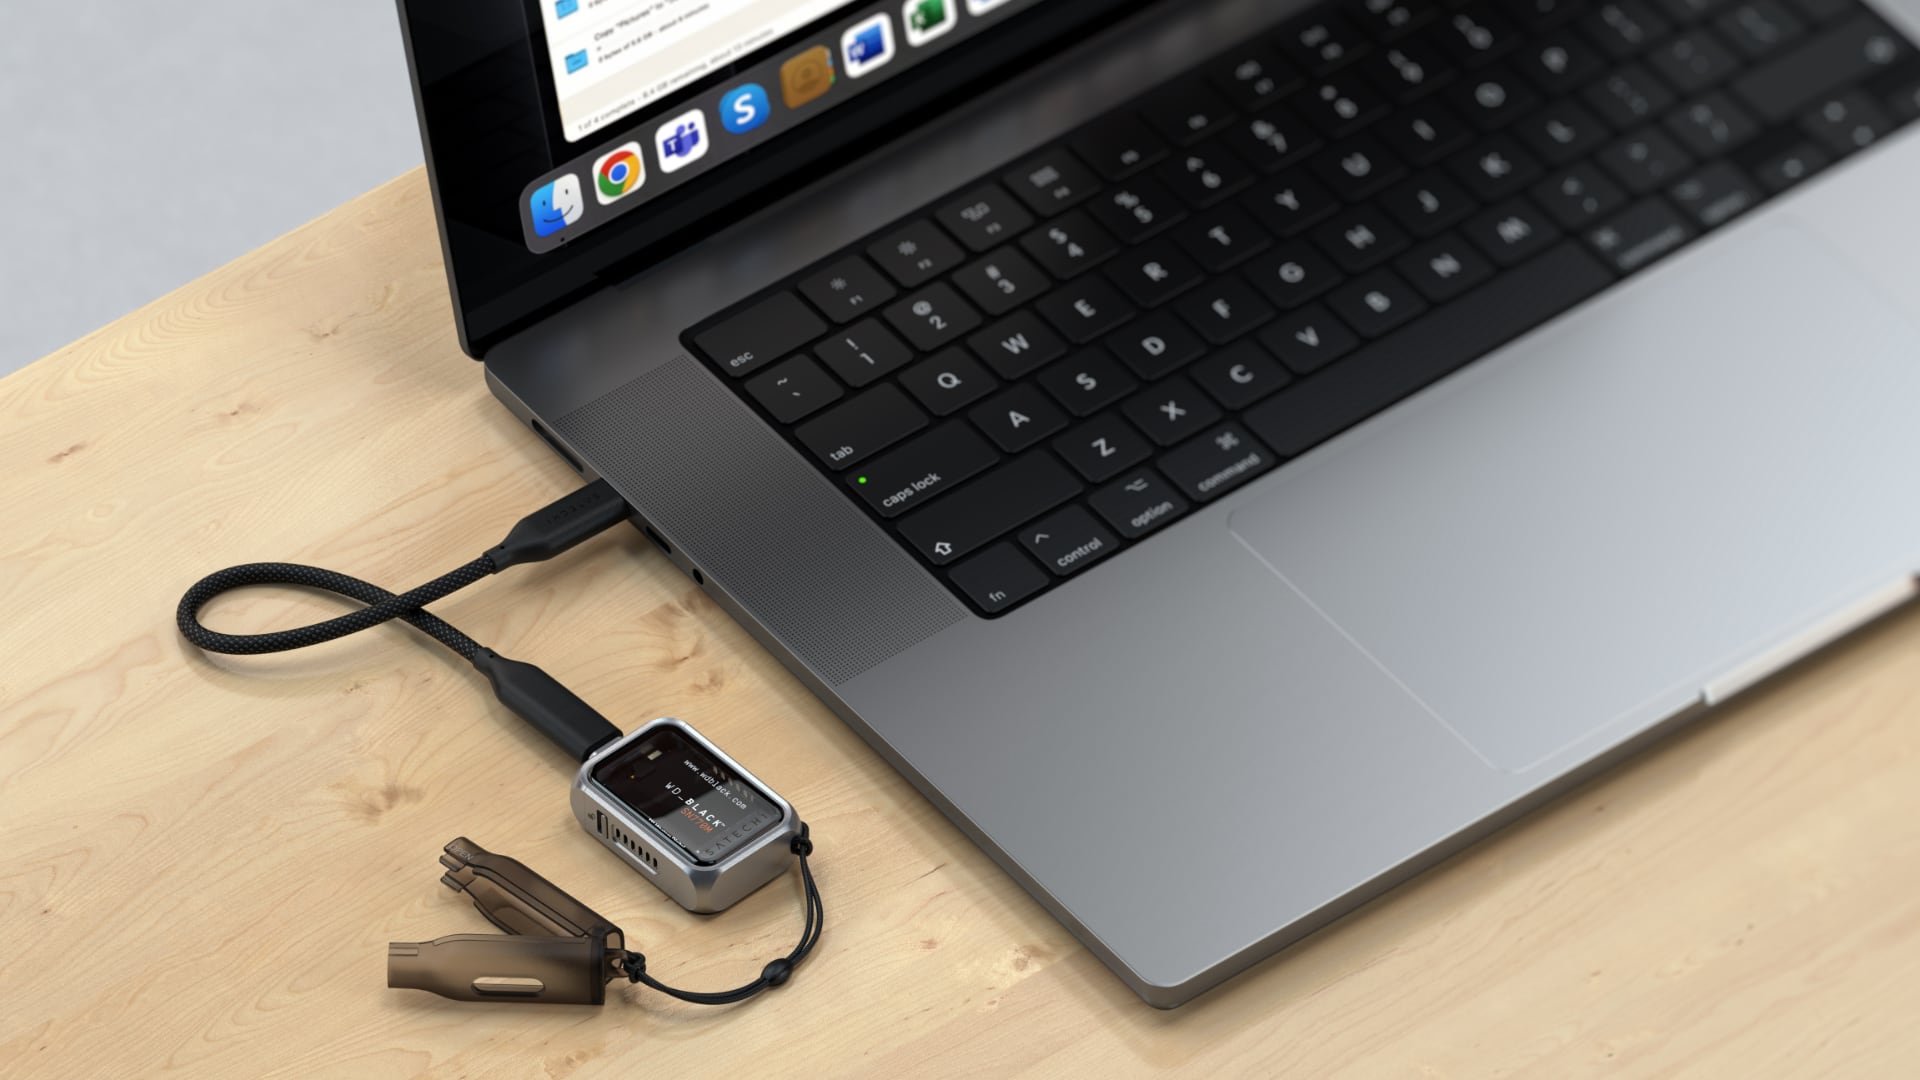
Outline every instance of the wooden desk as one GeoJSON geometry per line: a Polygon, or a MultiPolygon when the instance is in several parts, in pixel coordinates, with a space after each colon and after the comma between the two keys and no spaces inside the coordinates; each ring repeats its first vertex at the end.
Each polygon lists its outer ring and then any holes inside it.
{"type": "MultiPolygon", "coordinates": [[[[703,1009],[623,988],[605,1008],[465,1005],[384,987],[385,943],[489,928],[436,878],[439,846],[458,834],[525,860],[622,924],[662,978],[695,988],[737,984],[791,945],[799,926],[798,886],[778,883],[712,921],[686,915],[581,836],[565,810],[569,763],[493,704],[475,673],[398,627],[291,656],[206,659],[174,632],[176,598],[203,572],[238,561],[292,558],[406,586],[465,561],[576,478],[486,395],[478,368],[457,351],[425,184],[416,171],[0,382],[0,1067],[5,1076],[593,1076],[927,1074],[1505,1075],[1914,1076],[1920,1050],[1920,613],[1897,617],[1227,987],[1171,1014],[1145,1007],[636,534],[610,533],[557,564],[513,571],[435,608],[506,655],[537,660],[625,725],[665,713],[692,718],[802,808],[813,826],[829,922],[822,947],[787,988],[740,1008],[703,1009]]],[[[220,603],[209,618],[226,629],[267,629],[338,609],[322,600],[258,592],[220,603]]]]}

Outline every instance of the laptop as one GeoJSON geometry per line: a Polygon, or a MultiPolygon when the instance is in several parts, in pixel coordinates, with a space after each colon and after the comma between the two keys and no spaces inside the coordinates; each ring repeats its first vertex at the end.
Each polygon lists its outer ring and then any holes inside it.
{"type": "Polygon", "coordinates": [[[1172,1008],[1303,938],[1584,778],[1913,596],[1920,565],[1920,423],[1919,0],[1355,0],[1335,4],[1254,0],[399,0],[460,336],[500,402],[581,473],[616,485],[652,541],[1149,1004],[1172,1008]]]}

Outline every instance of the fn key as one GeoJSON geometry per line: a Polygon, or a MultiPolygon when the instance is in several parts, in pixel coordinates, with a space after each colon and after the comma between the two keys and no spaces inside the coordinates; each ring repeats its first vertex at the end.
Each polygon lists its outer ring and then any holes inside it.
{"type": "Polygon", "coordinates": [[[951,571],[952,580],[988,615],[998,614],[1046,587],[1049,577],[1010,543],[1001,543],[951,571]]]}

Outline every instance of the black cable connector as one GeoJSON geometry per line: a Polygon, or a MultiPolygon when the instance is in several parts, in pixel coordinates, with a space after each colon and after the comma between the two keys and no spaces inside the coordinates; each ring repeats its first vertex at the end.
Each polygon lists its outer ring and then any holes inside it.
{"type": "Polygon", "coordinates": [[[549,560],[629,518],[630,511],[624,499],[604,480],[599,480],[518,521],[500,544],[486,553],[497,572],[525,563],[549,560]]]}
{"type": "Polygon", "coordinates": [[[330,570],[290,563],[256,563],[228,568],[207,576],[186,591],[176,611],[176,623],[185,640],[209,653],[252,655],[288,651],[333,640],[397,619],[407,622],[466,659],[487,677],[500,702],[580,760],[621,733],[612,723],[538,667],[499,656],[425,609],[426,605],[509,567],[553,558],[629,518],[631,510],[610,484],[601,479],[518,521],[502,542],[463,567],[403,594],[395,594],[363,580],[330,570]],[[235,589],[267,585],[295,586],[334,593],[368,605],[358,611],[305,627],[261,634],[233,635],[212,631],[199,622],[199,612],[216,597],[235,589]]]}

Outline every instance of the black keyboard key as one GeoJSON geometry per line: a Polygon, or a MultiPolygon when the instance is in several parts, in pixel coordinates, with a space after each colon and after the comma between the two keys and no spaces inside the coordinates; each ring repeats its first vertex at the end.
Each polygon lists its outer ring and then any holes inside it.
{"type": "Polygon", "coordinates": [[[1072,211],[1026,234],[1021,240],[1021,247],[1054,277],[1063,280],[1070,279],[1100,264],[1119,250],[1119,243],[1082,211],[1072,211]]]}
{"type": "Polygon", "coordinates": [[[1246,274],[1274,305],[1284,310],[1295,308],[1316,297],[1340,281],[1342,276],[1334,265],[1316,250],[1300,243],[1288,243],[1250,263],[1246,274]]]}
{"type": "Polygon", "coordinates": [[[1002,188],[994,184],[986,184],[972,190],[942,207],[935,215],[936,219],[973,252],[983,252],[1013,240],[1033,224],[1034,218],[1002,188]]]}
{"type": "Polygon", "coordinates": [[[1412,287],[1391,271],[1379,270],[1368,274],[1332,292],[1328,299],[1328,306],[1363,338],[1381,337],[1397,328],[1427,309],[1428,305],[1412,287]]]}
{"type": "Polygon", "coordinates": [[[1146,439],[1116,414],[1106,414],[1091,421],[1054,441],[1053,447],[1083,478],[1096,483],[1110,479],[1150,457],[1154,448],[1146,439]]]}
{"type": "Polygon", "coordinates": [[[1920,119],[1920,74],[1912,77],[1902,79],[1900,84],[1890,95],[1890,103],[1896,115],[1904,121],[1920,119]]]}
{"type": "Polygon", "coordinates": [[[1611,131],[1597,116],[1573,101],[1560,101],[1553,103],[1518,124],[1514,130],[1523,143],[1550,165],[1564,165],[1590,155],[1611,138],[1611,131]]]}
{"type": "Polygon", "coordinates": [[[980,315],[943,282],[930,286],[894,303],[885,310],[885,318],[920,352],[929,354],[981,325],[980,315]]]}
{"type": "Polygon", "coordinates": [[[1665,17],[1679,24],[1690,24],[1699,22],[1713,15],[1729,4],[1732,0],[1656,0],[1656,5],[1665,17]]]}
{"type": "Polygon", "coordinates": [[[1318,131],[1296,114],[1284,108],[1275,108],[1237,122],[1219,139],[1257,172],[1272,173],[1302,160],[1323,145],[1318,131]]]}
{"type": "Polygon", "coordinates": [[[1852,0],[1790,0],[1802,15],[1815,22],[1826,22],[1836,19],[1857,9],[1852,0]]]}
{"type": "Polygon", "coordinates": [[[1489,62],[1516,46],[1523,37],[1512,22],[1487,3],[1472,5],[1444,17],[1431,31],[1445,50],[1462,64],[1475,65],[1489,62]]]}
{"type": "Polygon", "coordinates": [[[1335,11],[1305,17],[1285,27],[1278,36],[1280,48],[1297,67],[1312,74],[1322,74],[1340,67],[1362,55],[1368,47],[1367,37],[1358,27],[1335,11]]]}
{"type": "Polygon", "coordinates": [[[1064,355],[1068,349],[1066,343],[1031,311],[1023,311],[1010,316],[970,336],[966,342],[969,348],[1004,378],[1017,379],[1064,355]]]}
{"type": "Polygon", "coordinates": [[[1376,133],[1396,155],[1415,166],[1424,166],[1440,160],[1469,143],[1475,132],[1451,110],[1438,101],[1428,101],[1396,110],[1376,127],[1376,133]]]}
{"type": "Polygon", "coordinates": [[[1279,390],[1292,380],[1287,370],[1260,345],[1252,340],[1244,340],[1211,354],[1192,368],[1191,375],[1201,388],[1228,410],[1242,409],[1279,390]]]}
{"type": "Polygon", "coordinates": [[[1807,25],[1776,0],[1746,0],[1720,16],[1715,22],[1716,28],[1739,50],[1750,58],[1760,58],[1799,38],[1807,25]]]}
{"type": "Polygon", "coordinates": [[[1003,181],[1030,210],[1042,216],[1051,216],[1071,208],[1090,197],[1099,189],[1099,182],[1092,172],[1063,146],[1043,151],[1003,175],[1003,181]]]}
{"type": "Polygon", "coordinates": [[[1250,42],[1236,47],[1208,66],[1208,72],[1213,86],[1225,94],[1234,106],[1244,113],[1252,112],[1271,104],[1296,87],[1300,80],[1297,72],[1277,54],[1258,44],[1250,42]]]}
{"type": "Polygon", "coordinates": [[[827,331],[829,325],[791,293],[781,292],[757,302],[692,336],[694,345],[725,372],[736,377],[743,376],[790,354],[827,331]]]}
{"type": "Polygon", "coordinates": [[[1350,353],[1360,345],[1358,337],[1322,305],[1313,304],[1281,317],[1260,331],[1257,339],[1293,372],[1302,375],[1309,374],[1350,353]]]}
{"type": "Polygon", "coordinates": [[[1314,84],[1293,100],[1295,107],[1317,127],[1331,138],[1345,138],[1386,113],[1390,107],[1387,100],[1354,72],[1338,79],[1314,84]]]}
{"type": "Polygon", "coordinates": [[[962,423],[950,423],[918,437],[874,459],[848,476],[848,486],[879,514],[889,519],[923,506],[998,463],[1000,457],[980,435],[962,423]]]}
{"type": "Polygon", "coordinates": [[[918,552],[937,565],[947,565],[1079,495],[1084,487],[1063,464],[1047,453],[1023,455],[900,521],[899,531],[918,552]]]}
{"type": "Polygon", "coordinates": [[[814,354],[845,382],[856,388],[863,387],[904,366],[913,358],[913,352],[877,321],[869,319],[844,328],[822,340],[814,349],[814,354]]]}
{"type": "Polygon", "coordinates": [[[1491,209],[1471,220],[1463,230],[1470,239],[1499,266],[1508,267],[1527,261],[1551,246],[1561,235],[1560,230],[1536,207],[1524,199],[1516,198],[1491,209]]]}
{"type": "Polygon", "coordinates": [[[1109,332],[1135,316],[1137,310],[1105,281],[1096,277],[1079,279],[1059,288],[1041,300],[1038,306],[1041,315],[1071,343],[1084,344],[1109,332]]]}
{"type": "Polygon", "coordinates": [[[1126,416],[1160,446],[1175,445],[1221,419],[1221,411],[1186,378],[1173,377],[1142,392],[1121,407],[1126,416]]]}
{"type": "Polygon", "coordinates": [[[1419,237],[1436,235],[1467,217],[1478,208],[1466,191],[1453,181],[1436,172],[1421,175],[1394,188],[1381,198],[1381,203],[1394,218],[1412,234],[1419,237]]]}
{"type": "Polygon", "coordinates": [[[843,470],[879,452],[926,427],[928,418],[898,388],[889,384],[875,387],[794,428],[794,436],[832,470],[843,470]]]}
{"type": "Polygon", "coordinates": [[[1617,128],[1626,129],[1647,122],[1670,107],[1676,99],[1672,91],[1650,71],[1637,65],[1628,65],[1603,78],[1585,91],[1586,102],[1608,122],[1617,128]]]}
{"type": "Polygon", "coordinates": [[[1187,215],[1186,207],[1165,185],[1152,177],[1139,176],[1117,185],[1102,194],[1089,208],[1094,221],[1125,244],[1137,243],[1184,219],[1187,215]]]}
{"type": "Polygon", "coordinates": [[[1355,201],[1382,189],[1404,176],[1407,169],[1392,152],[1371,135],[1361,135],[1329,148],[1314,158],[1309,166],[1326,184],[1347,201],[1355,201]]]}
{"type": "Polygon", "coordinates": [[[971,409],[967,416],[1005,451],[1012,453],[1023,450],[1064,429],[1068,423],[1068,417],[1032,385],[1017,385],[971,409]]]}
{"type": "Polygon", "coordinates": [[[1729,77],[1739,64],[1733,53],[1707,30],[1697,29],[1668,40],[1652,51],[1649,60],[1655,71],[1683,95],[1696,93],[1729,77]]]}
{"type": "Polygon", "coordinates": [[[1832,96],[1818,102],[1801,120],[1801,128],[1816,141],[1837,157],[1871,145],[1893,129],[1894,123],[1884,110],[1861,92],[1853,91],[1832,96]]]}
{"type": "Polygon", "coordinates": [[[1136,539],[1174,522],[1189,512],[1191,504],[1160,476],[1148,468],[1124,477],[1090,497],[1088,504],[1124,538],[1136,539]]]}
{"type": "Polygon", "coordinates": [[[992,316],[1001,315],[1039,296],[1052,286],[1050,278],[1014,249],[1006,248],[995,252],[963,268],[954,275],[952,280],[979,309],[992,316]]]}
{"type": "Polygon", "coordinates": [[[1564,229],[1579,230],[1626,204],[1628,195],[1592,163],[1581,163],[1550,176],[1532,190],[1532,195],[1564,229]]]}
{"type": "Polygon", "coordinates": [[[1524,76],[1549,97],[1556,98],[1571,94],[1600,73],[1605,65],[1599,55],[1571,33],[1561,32],[1530,42],[1517,54],[1514,63],[1524,76]]]}
{"type": "Polygon", "coordinates": [[[1215,205],[1252,182],[1253,172],[1219,141],[1215,141],[1180,152],[1156,170],[1157,177],[1192,209],[1204,209],[1215,205]]]}
{"type": "Polygon", "coordinates": [[[1143,308],[1156,307],[1204,281],[1205,273],[1181,248],[1167,240],[1159,240],[1131,250],[1108,264],[1105,275],[1123,290],[1135,304],[1143,308]]]}
{"type": "Polygon", "coordinates": [[[1791,118],[1824,95],[1865,79],[1910,54],[1910,47],[1878,17],[1863,13],[1848,19],[1799,46],[1781,54],[1733,81],[1734,93],[1754,107],[1763,119],[1772,124],[1791,118]]]}
{"type": "Polygon", "coordinates": [[[1670,31],[1670,24],[1650,7],[1635,0],[1616,0],[1602,5],[1579,21],[1582,29],[1603,51],[1617,60],[1639,55],[1670,31]]]}
{"type": "Polygon", "coordinates": [[[1117,113],[1095,121],[1071,137],[1070,143],[1075,151],[1101,175],[1111,181],[1123,179],[1162,160],[1169,152],[1168,143],[1148,128],[1142,120],[1132,114],[1117,113]]]}
{"type": "Polygon", "coordinates": [[[1039,384],[1073,415],[1079,417],[1088,416],[1113,403],[1138,388],[1139,383],[1104,349],[1088,348],[1043,370],[1038,377],[1039,384]]]}
{"type": "Polygon", "coordinates": [[[1759,133],[1758,123],[1743,109],[1722,92],[1715,91],[1683,106],[1668,116],[1666,122],[1668,129],[1694,154],[1705,157],[1719,156],[1727,153],[1759,133]]]}
{"type": "Polygon", "coordinates": [[[1164,311],[1151,314],[1105,339],[1105,346],[1143,380],[1155,380],[1184,366],[1206,352],[1206,345],[1195,332],[1169,312],[1164,311]]]}
{"type": "Polygon", "coordinates": [[[1396,269],[1428,300],[1438,304],[1449,301],[1490,279],[1494,274],[1494,267],[1463,238],[1455,233],[1421,245],[1396,261],[1396,269]]]}
{"type": "Polygon", "coordinates": [[[1271,246],[1273,238],[1244,211],[1230,205],[1218,208],[1183,224],[1173,234],[1175,241],[1209,273],[1221,273],[1271,246]]]}
{"type": "Polygon", "coordinates": [[[1410,239],[1378,207],[1367,205],[1345,211],[1313,231],[1312,238],[1347,274],[1356,274],[1381,264],[1409,246],[1410,239]]]}
{"type": "Polygon", "coordinates": [[[909,367],[898,380],[927,410],[937,416],[947,416],[979,400],[997,388],[998,383],[976,359],[956,348],[945,350],[909,367]]]}
{"type": "Polygon", "coordinates": [[[1557,26],[1586,8],[1587,0],[1501,0],[1501,6],[1523,25],[1537,30],[1557,26]]]}
{"type": "Polygon", "coordinates": [[[1200,288],[1189,292],[1174,304],[1174,309],[1209,342],[1217,345],[1232,341],[1250,332],[1273,316],[1273,309],[1251,288],[1234,277],[1210,280],[1200,288]]]}
{"type": "Polygon", "coordinates": [[[1791,188],[1823,170],[1831,164],[1832,158],[1812,142],[1800,141],[1779,150],[1771,151],[1752,166],[1753,175],[1765,189],[1776,194],[1791,188]]]}
{"type": "Polygon", "coordinates": [[[1164,455],[1157,463],[1161,471],[1189,498],[1202,502],[1219,498],[1269,471],[1279,463],[1277,457],[1239,425],[1229,423],[1190,441],[1164,455]]]}
{"type": "Polygon", "coordinates": [[[1262,184],[1244,202],[1271,232],[1280,237],[1292,236],[1336,211],[1340,204],[1327,188],[1302,170],[1295,169],[1262,184]]]}
{"type": "Polygon", "coordinates": [[[1492,202],[1525,189],[1545,174],[1542,165],[1514,139],[1505,135],[1494,135],[1449,162],[1454,174],[1482,204],[1492,202]]]}
{"type": "Polygon", "coordinates": [[[1439,4],[1433,0],[1360,0],[1348,6],[1348,15],[1371,37],[1378,41],[1394,41],[1416,29],[1438,14],[1439,4]]]}
{"type": "Polygon", "coordinates": [[[1303,380],[1246,413],[1246,426],[1268,446],[1284,456],[1295,456],[1434,382],[1606,288],[1614,279],[1604,266],[1575,244],[1567,243],[1552,250],[1522,272],[1506,274],[1336,364],[1314,378],[1303,380]]]}
{"type": "Polygon", "coordinates": [[[1394,101],[1403,104],[1414,101],[1454,78],[1459,73],[1452,61],[1432,45],[1420,40],[1411,40],[1375,53],[1364,62],[1361,69],[1374,82],[1383,88],[1394,101]]]}
{"type": "Polygon", "coordinates": [[[1673,199],[1703,229],[1714,228],[1759,204],[1763,197],[1758,188],[1730,162],[1716,162],[1708,165],[1673,187],[1670,192],[1673,199]]]}
{"type": "Polygon", "coordinates": [[[1199,79],[1190,79],[1154,92],[1141,112],[1148,125],[1163,138],[1177,146],[1191,145],[1223,129],[1235,115],[1232,106],[1199,79]]]}
{"type": "Polygon", "coordinates": [[[1693,157],[1657,128],[1645,128],[1618,139],[1598,156],[1600,163],[1632,193],[1641,194],[1657,189],[1675,181],[1693,166],[1693,157]]]}
{"type": "Polygon", "coordinates": [[[912,288],[922,284],[959,266],[966,257],[966,253],[931,221],[921,219],[894,231],[868,247],[867,255],[903,287],[912,288]]]}
{"type": "Polygon", "coordinates": [[[998,544],[952,570],[949,575],[954,584],[986,614],[995,615],[1016,605],[1045,589],[1049,583],[1049,577],[1013,544],[998,544]]]}
{"type": "Polygon", "coordinates": [[[791,424],[841,398],[845,392],[819,365],[804,357],[794,357],[746,381],[745,388],[778,422],[791,424]]]}
{"type": "Polygon", "coordinates": [[[1448,92],[1447,98],[1456,110],[1482,131],[1496,131],[1506,127],[1523,115],[1533,110],[1540,102],[1539,96],[1528,83],[1509,67],[1502,65],[1481,71],[1458,83],[1448,92]]]}
{"type": "Polygon", "coordinates": [[[1086,569],[1119,549],[1119,541],[1085,510],[1078,507],[1070,507],[1022,529],[1020,538],[1026,549],[1057,577],[1066,577],[1086,569]]]}
{"type": "Polygon", "coordinates": [[[1597,251],[1622,273],[1631,273],[1676,250],[1697,234],[1693,226],[1665,201],[1656,198],[1642,201],[1588,233],[1588,240],[1597,251]]]}
{"type": "Polygon", "coordinates": [[[860,318],[876,307],[894,298],[897,294],[896,288],[868,262],[857,256],[847,256],[832,263],[801,281],[799,287],[803,295],[834,322],[844,324],[860,318]]]}

